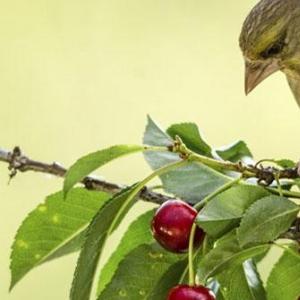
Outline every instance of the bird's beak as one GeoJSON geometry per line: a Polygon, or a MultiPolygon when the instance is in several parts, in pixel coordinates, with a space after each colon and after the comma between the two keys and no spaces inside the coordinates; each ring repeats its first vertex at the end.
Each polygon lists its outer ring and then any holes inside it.
{"type": "Polygon", "coordinates": [[[272,74],[281,69],[280,68],[280,67],[277,60],[270,60],[272,61],[264,62],[252,62],[246,61],[245,64],[245,92],[247,96],[256,86],[257,86],[264,80],[272,74]]]}

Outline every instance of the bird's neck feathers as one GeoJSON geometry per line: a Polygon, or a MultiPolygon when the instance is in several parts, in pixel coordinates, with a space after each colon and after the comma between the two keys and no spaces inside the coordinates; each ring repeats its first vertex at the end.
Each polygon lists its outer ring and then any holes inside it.
{"type": "Polygon", "coordinates": [[[291,73],[286,75],[289,85],[293,93],[294,97],[296,100],[299,107],[300,107],[300,75],[298,78],[298,75],[294,73],[294,74],[291,73]]]}

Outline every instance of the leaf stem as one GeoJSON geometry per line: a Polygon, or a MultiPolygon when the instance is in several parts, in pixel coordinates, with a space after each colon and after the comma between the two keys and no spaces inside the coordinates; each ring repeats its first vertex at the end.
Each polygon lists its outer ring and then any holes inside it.
{"type": "MultiPolygon", "coordinates": [[[[201,163],[217,171],[223,170],[232,171],[239,173],[241,173],[244,178],[257,178],[259,183],[265,183],[264,186],[269,186],[275,179],[277,173],[279,179],[291,179],[300,178],[296,168],[279,169],[267,167],[265,168],[257,164],[255,165],[247,165],[242,163],[241,161],[237,162],[226,161],[201,155],[190,150],[183,142],[179,136],[176,136],[173,147],[168,150],[179,154],[180,156],[192,161],[201,163]]],[[[275,162],[272,160],[262,160],[265,161],[275,162]]]]}
{"type": "Polygon", "coordinates": [[[278,187],[279,194],[282,198],[283,196],[283,190],[279,179],[279,175],[277,172],[275,175],[275,179],[278,187]]]}
{"type": "Polygon", "coordinates": [[[237,179],[231,180],[206,197],[200,202],[195,205],[194,208],[198,211],[202,209],[207,203],[219,194],[225,191],[241,181],[242,177],[238,177],[237,179]]]}
{"type": "Polygon", "coordinates": [[[295,191],[290,191],[281,189],[281,190],[275,188],[265,187],[267,190],[274,194],[278,194],[286,197],[296,198],[300,198],[300,193],[295,191]]]}
{"type": "Polygon", "coordinates": [[[176,169],[185,165],[189,162],[185,160],[181,160],[164,166],[158,169],[152,173],[139,183],[136,186],[132,191],[118,212],[115,217],[108,231],[108,235],[110,234],[116,225],[120,217],[125,209],[138,194],[143,187],[150,181],[157,176],[159,176],[174,169],[176,169]]]}
{"type": "Polygon", "coordinates": [[[169,149],[167,147],[161,146],[144,146],[144,151],[156,151],[161,152],[159,151],[164,152],[169,152],[169,149]]]}
{"type": "Polygon", "coordinates": [[[106,233],[105,241],[104,242],[104,246],[105,246],[107,239],[107,238],[113,231],[116,228],[120,221],[122,215],[123,215],[127,208],[147,183],[157,176],[161,175],[174,169],[176,169],[185,165],[189,163],[187,160],[181,160],[164,166],[156,170],[136,185],[128,196],[126,200],[116,214],[113,219],[106,233]]]}
{"type": "MultiPolygon", "coordinates": [[[[198,225],[194,222],[191,228],[189,239],[188,259],[189,279],[189,285],[194,287],[195,283],[195,275],[193,263],[193,255],[194,243],[197,226],[198,225]]],[[[219,194],[225,191],[230,188],[234,185],[238,183],[242,178],[243,177],[239,177],[234,180],[229,181],[214,192],[209,195],[200,202],[193,207],[198,211],[202,208],[212,199],[219,194]]]]}

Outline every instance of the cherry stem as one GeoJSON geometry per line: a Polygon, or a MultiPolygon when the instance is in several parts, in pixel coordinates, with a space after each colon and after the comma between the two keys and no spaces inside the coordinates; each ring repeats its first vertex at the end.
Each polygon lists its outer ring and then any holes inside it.
{"type": "MultiPolygon", "coordinates": [[[[189,285],[194,287],[195,283],[195,275],[193,262],[194,256],[193,258],[193,253],[194,243],[197,226],[198,225],[194,222],[191,228],[189,239],[188,259],[189,279],[189,285]]],[[[231,180],[206,197],[200,202],[193,207],[198,211],[204,207],[209,201],[219,194],[225,191],[230,188],[234,185],[239,183],[242,178],[243,177],[240,177],[233,180],[231,180]]]]}
{"type": "MultiPolygon", "coordinates": [[[[187,264],[183,272],[182,273],[181,278],[180,276],[179,284],[183,284],[188,272],[189,272],[188,264],[187,264]]],[[[202,248],[198,248],[197,250],[196,248],[196,252],[195,250],[193,256],[193,261],[194,261],[201,249],[202,248]]]]}
{"type": "Polygon", "coordinates": [[[188,257],[189,275],[189,284],[190,286],[194,286],[195,284],[195,276],[193,262],[193,252],[195,235],[197,227],[196,223],[193,223],[190,234],[189,239],[189,244],[188,257]]]}

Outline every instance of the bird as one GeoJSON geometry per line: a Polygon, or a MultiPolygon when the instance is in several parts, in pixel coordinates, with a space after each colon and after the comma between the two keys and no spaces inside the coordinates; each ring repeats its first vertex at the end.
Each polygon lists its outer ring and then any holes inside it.
{"type": "Polygon", "coordinates": [[[242,51],[245,63],[245,93],[247,95],[264,80],[279,70],[285,74],[291,90],[299,106],[300,106],[300,0],[260,0],[250,12],[246,18],[243,24],[239,40],[239,44],[242,51]]]}

